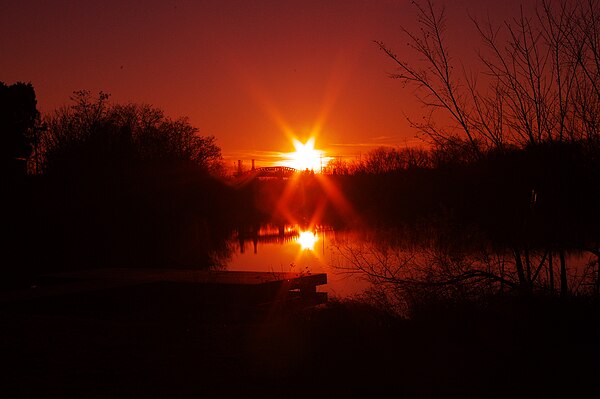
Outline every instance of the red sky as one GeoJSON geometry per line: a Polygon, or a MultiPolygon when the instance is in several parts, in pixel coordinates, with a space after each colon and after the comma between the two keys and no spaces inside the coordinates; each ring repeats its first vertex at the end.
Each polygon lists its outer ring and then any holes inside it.
{"type": "MultiPolygon", "coordinates": [[[[407,47],[400,34],[400,26],[415,28],[415,9],[408,0],[315,0],[127,1],[38,1],[17,0],[0,2],[0,81],[10,84],[18,81],[31,82],[36,90],[40,110],[45,113],[67,103],[72,92],[83,89],[108,92],[114,102],[148,103],[161,108],[171,117],[187,116],[203,135],[214,135],[228,161],[257,159],[259,165],[275,153],[293,151],[289,132],[303,140],[316,131],[316,147],[325,149],[328,155],[352,158],[378,145],[403,145],[419,143],[404,117],[418,115],[421,110],[411,91],[386,76],[394,67],[372,41],[381,40],[401,54],[407,47]]],[[[518,0],[491,1],[449,0],[436,2],[445,5],[448,12],[448,34],[453,54],[462,59],[473,53],[476,43],[468,14],[482,17],[488,14],[498,21],[518,11],[518,0]]]]}

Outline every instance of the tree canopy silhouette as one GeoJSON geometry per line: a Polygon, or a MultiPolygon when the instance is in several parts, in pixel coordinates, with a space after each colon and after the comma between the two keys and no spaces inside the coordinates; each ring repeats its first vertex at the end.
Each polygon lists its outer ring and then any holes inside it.
{"type": "Polygon", "coordinates": [[[230,190],[215,175],[221,172],[221,151],[212,136],[201,136],[187,118],[171,119],[160,109],[146,104],[114,104],[109,102],[109,95],[100,91],[96,96],[85,90],[74,93],[71,105],[62,107],[43,117],[44,129],[40,129],[34,152],[39,163],[38,175],[27,180],[31,190],[26,215],[28,219],[19,225],[28,226],[26,246],[37,250],[25,260],[34,269],[118,265],[168,266],[185,264],[206,267],[213,265],[228,254],[227,246],[230,190]]]}
{"type": "Polygon", "coordinates": [[[101,92],[94,98],[89,91],[76,91],[72,98],[74,104],[59,109],[46,117],[47,129],[41,137],[40,148],[42,154],[44,173],[69,175],[73,173],[92,174],[105,173],[111,171],[117,172],[142,165],[152,165],[164,167],[182,165],[193,166],[207,173],[218,173],[221,169],[221,150],[216,144],[214,136],[200,136],[196,127],[192,126],[187,118],[170,119],[159,109],[146,104],[109,104],[109,94],[101,92]]]}
{"type": "MultiPolygon", "coordinates": [[[[406,86],[414,88],[426,111],[422,120],[413,120],[412,124],[433,146],[427,157],[429,165],[410,171],[399,151],[381,149],[371,152],[361,164],[363,172],[373,174],[366,179],[359,176],[345,185],[344,191],[357,208],[367,211],[387,225],[414,220],[417,224],[431,221],[434,226],[462,226],[442,236],[451,238],[461,231],[489,238],[489,244],[505,252],[501,262],[494,264],[486,261],[478,264],[453,258],[428,261],[425,273],[417,279],[391,278],[400,285],[418,283],[433,289],[444,286],[444,296],[466,283],[478,282],[498,293],[511,286],[517,292],[529,295],[535,290],[565,296],[577,292],[568,280],[578,271],[567,265],[568,253],[585,251],[594,256],[590,282],[596,296],[600,298],[599,213],[595,204],[600,195],[597,184],[600,174],[600,68],[598,42],[600,35],[600,2],[593,0],[583,2],[567,0],[538,2],[530,12],[521,6],[513,17],[497,26],[490,22],[472,21],[482,43],[474,63],[461,68],[446,34],[446,17],[443,9],[426,0],[414,3],[419,30],[403,29],[409,51],[396,52],[381,42],[376,42],[397,69],[391,76],[406,86]],[[556,259],[560,263],[559,278],[554,278],[556,259]]],[[[390,266],[375,255],[374,260],[362,259],[356,264],[362,271],[383,281],[389,281],[390,266]]],[[[407,272],[412,273],[419,267],[412,260],[407,272]]],[[[462,241],[472,241],[466,234],[462,241]]],[[[405,266],[404,258],[396,263],[405,266]]]]}
{"type": "Polygon", "coordinates": [[[479,60],[468,65],[460,64],[447,37],[445,9],[429,0],[415,3],[420,30],[403,30],[409,50],[397,53],[381,41],[377,42],[380,48],[392,61],[397,70],[391,76],[406,85],[417,89],[417,96],[428,110],[422,121],[411,120],[412,125],[435,145],[442,148],[462,148],[462,153],[476,159],[487,150],[502,150],[513,147],[533,146],[546,143],[582,141],[597,148],[599,141],[600,93],[599,70],[600,4],[597,0],[581,1],[562,0],[554,2],[547,0],[536,3],[532,10],[520,9],[514,17],[504,21],[473,21],[475,33],[480,35],[481,45],[477,55],[479,60]],[[415,54],[417,62],[410,61],[409,53],[415,54]]]}
{"type": "Polygon", "coordinates": [[[32,132],[39,118],[39,113],[37,109],[37,102],[34,87],[29,83],[24,83],[20,82],[10,85],[0,82],[0,138],[1,142],[0,147],[3,173],[10,175],[21,174],[25,174],[26,170],[26,160],[30,156],[32,149],[30,140],[32,132]]]}

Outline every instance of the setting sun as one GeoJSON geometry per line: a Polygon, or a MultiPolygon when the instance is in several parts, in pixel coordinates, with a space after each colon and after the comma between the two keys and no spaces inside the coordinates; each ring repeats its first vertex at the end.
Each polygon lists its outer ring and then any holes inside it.
{"type": "Polygon", "coordinates": [[[321,168],[325,166],[326,160],[324,156],[324,151],[315,149],[315,138],[313,137],[303,143],[295,138],[293,141],[295,152],[286,154],[285,158],[284,165],[300,170],[311,170],[317,172],[321,171],[321,168]]]}
{"type": "Polygon", "coordinates": [[[317,242],[318,238],[313,232],[309,231],[304,231],[299,234],[297,241],[303,250],[305,249],[312,250],[313,250],[316,242],[317,242]]]}

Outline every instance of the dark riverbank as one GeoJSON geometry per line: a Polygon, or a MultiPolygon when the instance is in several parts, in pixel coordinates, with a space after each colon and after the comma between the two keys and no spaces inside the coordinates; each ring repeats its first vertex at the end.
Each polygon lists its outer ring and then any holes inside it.
{"type": "Polygon", "coordinates": [[[573,397],[598,393],[597,377],[600,371],[600,319],[598,305],[574,299],[567,301],[501,299],[486,305],[424,309],[411,320],[405,320],[352,301],[330,303],[315,308],[252,312],[232,316],[200,303],[195,303],[158,288],[143,291],[129,288],[59,296],[51,299],[3,303],[0,312],[3,327],[0,336],[3,370],[2,396],[6,398],[161,398],[255,396],[268,397],[355,397],[388,395],[412,397],[541,397],[561,392],[573,397]]]}
{"type": "MultiPolygon", "coordinates": [[[[350,265],[377,280],[391,283],[412,314],[410,321],[390,314],[393,304],[380,311],[363,302],[333,302],[318,308],[232,310],[173,286],[115,287],[36,298],[0,300],[0,352],[3,362],[3,397],[156,398],[254,396],[290,397],[294,396],[345,397],[394,395],[412,397],[535,397],[558,393],[598,393],[600,341],[599,212],[600,148],[596,141],[538,144],[468,157],[468,152],[402,163],[386,170],[358,169],[355,173],[301,174],[289,179],[258,180],[239,185],[217,173],[221,155],[212,138],[201,138],[187,122],[166,120],[148,130],[142,122],[148,107],[115,107],[81,131],[71,120],[86,121],[90,96],[80,92],[79,106],[56,117],[46,139],[68,137],[61,145],[45,148],[45,167],[27,175],[23,156],[8,156],[9,165],[20,163],[19,174],[7,167],[5,218],[4,274],[0,289],[37,290],[36,274],[110,267],[217,268],[226,264],[233,251],[232,233],[242,230],[256,232],[265,222],[312,224],[323,220],[334,226],[357,225],[395,230],[389,244],[375,236],[372,247],[353,250],[350,265]],[[592,255],[582,275],[568,260],[569,253],[584,251],[592,255]],[[403,247],[414,251],[409,258],[398,252],[397,243],[423,226],[403,247]],[[426,249],[429,256],[421,260],[415,250],[426,249]]],[[[384,150],[380,154],[404,156],[410,153],[384,150]]],[[[101,94],[97,102],[99,109],[107,98],[101,94]]],[[[375,152],[367,160],[378,161],[375,152]]]]}

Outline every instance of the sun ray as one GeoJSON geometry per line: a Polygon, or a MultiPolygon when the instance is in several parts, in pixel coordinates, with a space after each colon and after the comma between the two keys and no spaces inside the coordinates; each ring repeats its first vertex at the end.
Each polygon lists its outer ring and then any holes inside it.
{"type": "Polygon", "coordinates": [[[354,223],[360,222],[360,217],[350,202],[345,197],[336,184],[332,182],[328,176],[324,175],[318,175],[318,181],[326,195],[326,197],[332,204],[341,217],[343,217],[347,222],[354,223]]]}

